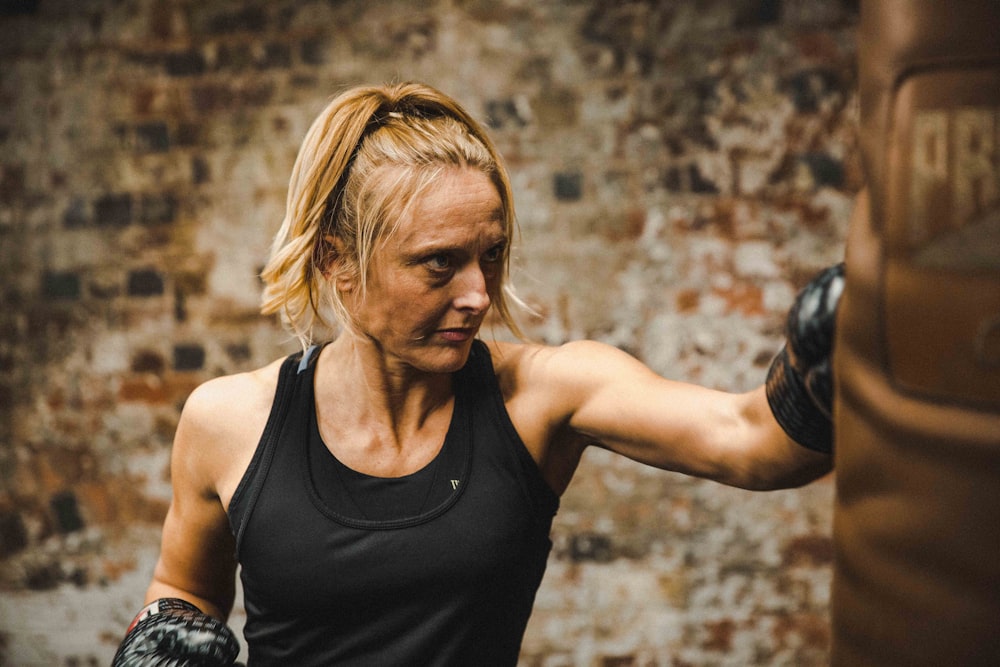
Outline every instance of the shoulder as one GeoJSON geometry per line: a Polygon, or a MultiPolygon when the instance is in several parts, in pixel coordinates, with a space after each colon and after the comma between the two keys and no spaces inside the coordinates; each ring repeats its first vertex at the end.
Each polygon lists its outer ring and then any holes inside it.
{"type": "Polygon", "coordinates": [[[590,340],[577,340],[554,346],[526,343],[488,342],[487,346],[493,358],[494,369],[502,384],[511,383],[521,388],[539,385],[553,388],[566,383],[578,384],[588,378],[598,379],[601,375],[612,374],[627,368],[636,371],[646,368],[640,362],[626,352],[608,344],[590,340]]]}
{"type": "Polygon", "coordinates": [[[561,494],[570,481],[590,438],[572,427],[574,416],[612,372],[600,367],[626,363],[637,363],[624,353],[609,345],[592,341],[575,341],[556,346],[491,342],[487,344],[493,357],[494,367],[507,412],[522,441],[538,465],[543,477],[556,493],[561,494]]]}
{"type": "Polygon", "coordinates": [[[192,481],[201,480],[200,486],[223,495],[225,489],[234,488],[250,460],[269,417],[283,359],[279,359],[262,368],[246,372],[214,378],[198,386],[189,396],[182,411],[175,438],[171,465],[176,472],[185,471],[192,476],[192,481]]]}
{"type": "Polygon", "coordinates": [[[257,414],[262,407],[270,405],[277,385],[280,368],[284,359],[279,359],[261,368],[251,371],[214,378],[198,386],[190,395],[185,403],[182,414],[182,421],[192,427],[211,429],[215,425],[225,426],[229,422],[240,421],[245,417],[257,414]]]}
{"type": "Polygon", "coordinates": [[[624,379],[635,380],[652,374],[644,365],[627,353],[608,344],[589,340],[570,341],[557,346],[498,342],[487,343],[493,358],[494,368],[506,402],[526,400],[549,411],[554,419],[564,418],[571,414],[590,393],[613,382],[624,379]]]}

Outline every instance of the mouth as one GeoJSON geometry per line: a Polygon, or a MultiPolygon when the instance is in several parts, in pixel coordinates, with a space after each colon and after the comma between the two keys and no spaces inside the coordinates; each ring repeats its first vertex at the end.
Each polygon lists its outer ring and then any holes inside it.
{"type": "Polygon", "coordinates": [[[477,331],[477,327],[467,327],[463,328],[455,328],[441,329],[436,332],[438,336],[447,342],[452,343],[462,343],[467,341],[475,336],[477,331]]]}

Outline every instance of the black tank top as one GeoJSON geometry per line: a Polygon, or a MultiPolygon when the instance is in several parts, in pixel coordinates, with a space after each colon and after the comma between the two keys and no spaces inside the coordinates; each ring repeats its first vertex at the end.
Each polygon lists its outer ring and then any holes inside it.
{"type": "Polygon", "coordinates": [[[249,646],[249,665],[479,665],[516,666],[521,640],[551,547],[549,533],[558,502],[509,420],[486,346],[477,340],[465,368],[453,375],[455,398],[452,420],[440,453],[417,484],[429,484],[426,506],[401,515],[372,517],[335,476],[341,473],[325,446],[318,456],[313,385],[316,355],[293,355],[283,363],[269,420],[251,463],[227,510],[237,545],[247,618],[244,632],[249,646]]]}

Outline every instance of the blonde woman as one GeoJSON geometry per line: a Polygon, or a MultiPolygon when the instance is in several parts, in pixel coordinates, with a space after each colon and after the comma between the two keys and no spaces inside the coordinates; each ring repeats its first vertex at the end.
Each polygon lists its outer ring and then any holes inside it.
{"type": "MultiPolygon", "coordinates": [[[[351,89],[331,102],[309,130],[292,173],[286,215],[264,273],[263,313],[277,313],[302,342],[304,351],[252,372],[214,379],[194,391],[183,410],[172,455],[173,500],[163,529],[162,552],[142,610],[123,641],[115,664],[233,664],[239,646],[224,622],[233,603],[235,568],[241,565],[250,665],[513,665],[550,550],[550,523],[586,447],[596,445],[650,465],[754,490],[805,484],[831,469],[829,450],[829,422],[804,386],[822,379],[830,332],[818,327],[820,356],[778,355],[769,393],[785,428],[773,416],[764,387],[746,394],[729,394],[662,379],[625,352],[586,340],[556,347],[479,340],[479,330],[492,310],[516,332],[507,285],[508,258],[515,229],[510,182],[497,152],[481,126],[452,99],[426,85],[402,84],[351,89]]],[[[829,307],[799,319],[830,326],[829,307]]]]}

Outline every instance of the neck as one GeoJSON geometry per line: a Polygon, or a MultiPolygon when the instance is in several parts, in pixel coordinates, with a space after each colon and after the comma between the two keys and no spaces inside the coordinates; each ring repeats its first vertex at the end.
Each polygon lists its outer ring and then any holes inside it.
{"type": "Polygon", "coordinates": [[[422,371],[388,354],[373,341],[346,332],[323,350],[324,364],[330,371],[316,378],[317,401],[333,399],[338,406],[337,412],[341,417],[366,423],[368,427],[392,434],[397,442],[402,443],[421,430],[443,408],[449,405],[453,395],[451,374],[422,371]]]}

